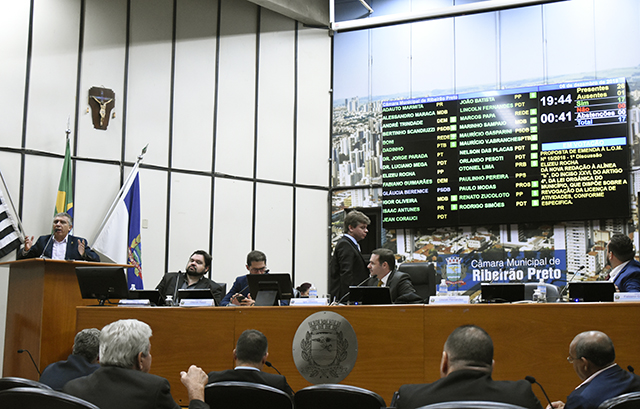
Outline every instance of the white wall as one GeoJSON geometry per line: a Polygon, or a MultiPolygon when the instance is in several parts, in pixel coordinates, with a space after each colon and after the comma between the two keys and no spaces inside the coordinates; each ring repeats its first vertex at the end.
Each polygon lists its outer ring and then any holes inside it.
{"type": "MultiPolygon", "coordinates": [[[[326,30],[305,28],[292,20],[242,0],[182,0],[175,2],[171,0],[133,0],[129,11],[126,0],[86,0],[82,33],[81,0],[36,0],[32,25],[29,20],[29,2],[4,2],[0,7],[0,54],[4,57],[0,69],[0,124],[0,166],[29,236],[44,234],[49,229],[64,153],[64,130],[70,117],[75,175],[75,233],[92,241],[107,209],[144,145],[150,144],[140,172],[142,217],[149,225],[141,231],[144,288],[154,288],[166,271],[183,270],[189,255],[195,249],[213,250],[213,280],[231,284],[237,275],[243,274],[246,254],[255,247],[266,252],[270,270],[294,273],[295,282],[314,281],[320,293],[326,292],[327,261],[328,167],[330,118],[331,40],[326,30]],[[94,86],[110,88],[116,93],[115,107],[107,131],[94,130],[88,109],[88,89],[94,86]],[[33,31],[31,61],[28,66],[29,28],[33,31]],[[127,38],[127,16],[131,20],[127,38]]],[[[8,269],[0,267],[0,342],[4,343],[8,269]]]]}

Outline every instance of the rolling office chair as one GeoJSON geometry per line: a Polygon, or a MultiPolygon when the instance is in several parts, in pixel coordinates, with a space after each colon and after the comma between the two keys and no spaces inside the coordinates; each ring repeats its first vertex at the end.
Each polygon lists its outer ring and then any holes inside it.
{"type": "MultiPolygon", "coordinates": [[[[546,298],[547,296],[547,302],[556,302],[560,301],[560,291],[558,287],[554,285],[549,283],[545,283],[547,293],[546,298]]],[[[525,300],[533,300],[533,294],[538,285],[538,282],[525,282],[525,300]]]]}
{"type": "Polygon", "coordinates": [[[37,387],[17,387],[0,391],[0,407],[7,408],[36,409],[100,409],[91,403],[79,398],[60,392],[48,389],[37,387]]]}
{"type": "Polygon", "coordinates": [[[427,302],[428,302],[430,296],[436,295],[436,274],[435,267],[430,263],[403,263],[398,266],[398,271],[409,274],[412,283],[417,294],[427,302]]]}
{"type": "Polygon", "coordinates": [[[307,387],[297,392],[294,397],[295,405],[296,409],[350,409],[354,408],[363,409],[378,409],[386,407],[384,399],[379,395],[369,390],[353,386],[338,384],[320,384],[307,387]]]}
{"type": "Polygon", "coordinates": [[[598,409],[635,409],[640,407],[640,392],[631,392],[614,397],[607,400],[602,403],[598,406],[598,409]]]}
{"type": "Polygon", "coordinates": [[[248,382],[229,381],[208,384],[205,388],[205,402],[212,408],[233,408],[238,406],[240,401],[244,405],[251,407],[262,407],[276,409],[293,409],[293,400],[288,394],[276,388],[270,386],[248,382]]]}
{"type": "Polygon", "coordinates": [[[486,401],[453,401],[449,402],[445,402],[427,405],[417,409],[526,409],[521,406],[507,403],[496,402],[486,401]]]}
{"type": "Polygon", "coordinates": [[[23,378],[15,377],[4,377],[0,379],[0,391],[6,390],[11,388],[24,387],[38,388],[52,390],[49,386],[39,382],[32,380],[23,378]]]}

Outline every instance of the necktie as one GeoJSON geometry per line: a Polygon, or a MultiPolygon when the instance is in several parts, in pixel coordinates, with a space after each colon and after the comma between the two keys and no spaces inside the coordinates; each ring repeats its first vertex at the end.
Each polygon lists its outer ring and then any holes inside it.
{"type": "Polygon", "coordinates": [[[382,287],[383,286],[383,282],[380,280],[378,280],[378,284],[377,285],[378,287],[382,287]]]}

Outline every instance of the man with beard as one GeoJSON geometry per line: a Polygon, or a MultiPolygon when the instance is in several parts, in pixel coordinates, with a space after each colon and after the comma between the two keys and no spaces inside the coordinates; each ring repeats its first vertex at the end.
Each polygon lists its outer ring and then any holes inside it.
{"type": "Polygon", "coordinates": [[[66,213],[59,213],[55,215],[53,222],[53,234],[40,236],[34,244],[34,237],[25,236],[24,249],[18,252],[17,259],[22,259],[42,257],[63,260],[81,260],[99,262],[100,258],[87,244],[86,239],[68,234],[73,226],[73,222],[70,216],[66,213]]]}
{"type": "Polygon", "coordinates": [[[606,256],[608,265],[612,266],[609,276],[609,281],[613,282],[619,292],[640,292],[640,263],[634,259],[635,253],[633,242],[627,235],[618,233],[613,235],[607,246],[606,256]]]}
{"type": "Polygon", "coordinates": [[[166,299],[166,295],[171,295],[175,302],[177,293],[179,289],[210,289],[218,306],[224,294],[221,286],[208,278],[203,276],[210,270],[212,257],[205,250],[196,250],[190,257],[186,267],[186,273],[179,272],[165,274],[161,281],[156,288],[160,292],[162,299],[166,299]]]}

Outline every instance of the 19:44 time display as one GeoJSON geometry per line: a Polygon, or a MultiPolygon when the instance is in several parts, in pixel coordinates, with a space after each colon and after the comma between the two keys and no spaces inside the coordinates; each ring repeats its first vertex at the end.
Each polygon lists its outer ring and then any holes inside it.
{"type": "Polygon", "coordinates": [[[567,122],[572,120],[572,114],[571,110],[566,112],[562,112],[558,114],[552,113],[545,113],[540,115],[540,119],[541,123],[545,124],[550,123],[567,122]]]}
{"type": "Polygon", "coordinates": [[[562,95],[558,97],[555,97],[551,95],[545,96],[544,95],[541,99],[540,97],[540,103],[541,101],[543,107],[546,106],[552,106],[562,104],[572,103],[572,97],[571,93],[567,93],[569,94],[562,95]]]}

